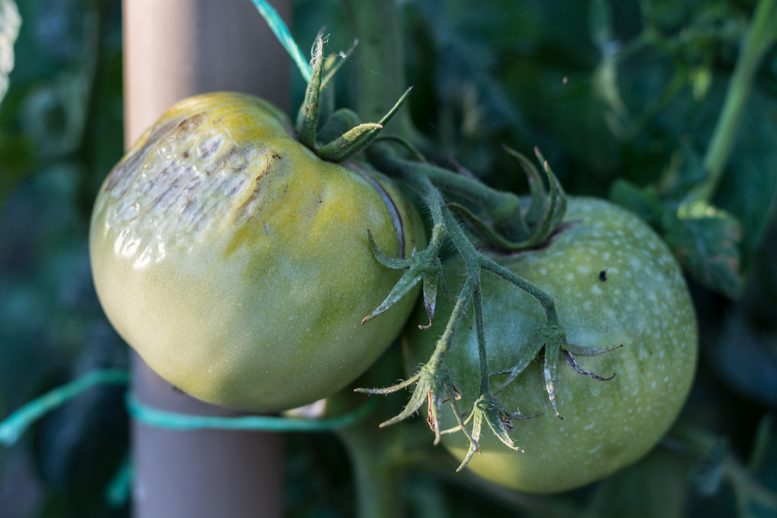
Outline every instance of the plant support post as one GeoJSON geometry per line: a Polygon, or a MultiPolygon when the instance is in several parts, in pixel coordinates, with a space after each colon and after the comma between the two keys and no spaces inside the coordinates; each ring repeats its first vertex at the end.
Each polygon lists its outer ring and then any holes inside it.
{"type": "MultiPolygon", "coordinates": [[[[125,142],[128,147],[174,102],[197,93],[216,90],[234,90],[259,95],[282,107],[288,105],[289,59],[249,0],[123,0],[125,98],[125,142]]],[[[275,517],[281,515],[282,465],[282,438],[276,433],[207,430],[179,431],[157,428],[135,421],[132,428],[134,477],[133,486],[134,515],[138,517],[275,517]]],[[[146,367],[140,358],[134,357],[132,389],[136,398],[143,404],[174,412],[199,415],[232,416],[234,412],[202,403],[176,390],[146,367]]],[[[290,1],[275,0],[273,5],[285,19],[290,17],[290,1]]]]}

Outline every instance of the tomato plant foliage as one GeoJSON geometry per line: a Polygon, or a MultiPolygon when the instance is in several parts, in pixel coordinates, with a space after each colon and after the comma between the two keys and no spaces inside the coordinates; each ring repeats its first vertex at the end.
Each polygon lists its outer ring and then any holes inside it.
{"type": "MultiPolygon", "coordinates": [[[[429,475],[442,449],[423,451],[421,469],[407,471],[406,499],[410,516],[476,516],[520,513],[527,516],[728,516],[774,514],[777,459],[773,421],[761,417],[775,409],[777,276],[774,257],[775,155],[777,72],[774,49],[767,54],[754,79],[732,155],[710,210],[678,223],[677,207],[689,189],[706,177],[702,160],[757,2],[568,1],[496,0],[473,6],[469,0],[418,0],[404,4],[409,82],[417,87],[409,101],[416,128],[429,145],[423,150],[437,163],[463,164],[493,185],[517,191],[526,187],[518,175],[504,173],[511,164],[501,150],[502,142],[522,150],[540,145],[570,193],[610,196],[652,225],[680,251],[697,306],[701,336],[699,376],[678,426],[648,457],[588,488],[559,495],[537,497],[505,492],[445,465],[445,476],[429,475]],[[740,295],[738,300],[724,298],[715,291],[740,295]]],[[[105,173],[122,156],[120,3],[110,1],[32,0],[16,3],[22,19],[8,91],[0,111],[0,210],[0,310],[6,319],[0,331],[0,406],[4,415],[33,396],[89,368],[127,365],[126,349],[99,309],[89,273],[87,234],[92,202],[105,173]]],[[[32,440],[0,456],[0,507],[28,515],[124,515],[128,510],[106,510],[103,495],[110,474],[127,452],[127,437],[95,425],[94,416],[122,430],[126,414],[116,398],[99,397],[96,406],[86,399],[64,407],[40,425],[32,440]]],[[[505,401],[533,418],[515,421],[512,435],[525,454],[492,448],[494,439],[486,434],[472,464],[488,476],[486,455],[516,463],[538,451],[531,447],[532,427],[568,432],[572,417],[567,389],[605,390],[624,381],[625,347],[592,357],[577,356],[579,366],[613,380],[600,382],[574,372],[563,360],[559,368],[559,421],[543,397],[538,360],[496,397],[502,400],[533,379],[521,399],[505,401]]],[[[331,494],[350,495],[355,481],[343,468],[345,456],[326,436],[296,436],[288,442],[286,508],[289,516],[354,515],[349,497],[333,501],[331,494]]],[[[339,2],[294,1],[294,40],[308,43],[323,24],[331,31],[330,48],[348,49],[352,40],[339,2]]],[[[381,68],[358,57],[348,66],[380,76],[381,68]]],[[[452,349],[458,369],[472,369],[474,359],[452,349]]],[[[445,444],[461,453],[463,437],[444,435],[445,444]]],[[[438,324],[447,308],[446,288],[441,283],[438,324]]],[[[464,324],[457,339],[471,348],[472,331],[464,324]]],[[[382,373],[390,381],[403,375],[383,362],[382,373]]],[[[484,287],[499,292],[507,289],[484,274],[484,287]]],[[[493,329],[487,337],[498,358],[501,344],[493,329]]],[[[486,295],[486,330],[495,322],[486,295]]],[[[561,448],[575,448],[575,439],[568,436],[561,448]]],[[[375,236],[387,253],[393,243],[375,236]]],[[[348,101],[348,90],[338,89],[338,99],[348,101]]],[[[489,359],[492,372],[507,367],[489,359]]],[[[472,386],[461,386],[463,396],[470,399],[472,386]]],[[[302,81],[296,81],[295,95],[302,98],[302,81]]],[[[427,321],[420,309],[412,324],[427,321]]],[[[505,375],[492,377],[496,389],[505,375]]],[[[524,297],[510,289],[509,300],[524,297]]]]}

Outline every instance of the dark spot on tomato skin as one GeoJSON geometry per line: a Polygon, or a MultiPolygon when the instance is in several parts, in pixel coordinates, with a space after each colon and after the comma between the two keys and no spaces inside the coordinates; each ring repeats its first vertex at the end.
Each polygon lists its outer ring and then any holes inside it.
{"type": "MultiPolygon", "coordinates": [[[[229,150],[220,157],[214,168],[215,171],[219,171],[224,170],[231,159],[236,156],[241,152],[240,148],[236,145],[233,145],[229,150]]],[[[237,167],[238,171],[242,169],[241,167],[237,167]]],[[[240,164],[244,167],[246,164],[240,164]]]]}
{"type": "Polygon", "coordinates": [[[604,282],[608,279],[607,278],[606,270],[601,270],[599,273],[598,277],[600,281],[604,282]]]}
{"type": "Polygon", "coordinates": [[[273,152],[271,156],[272,156],[273,159],[277,160],[281,160],[282,158],[283,157],[279,154],[275,152],[273,152]]]}
{"type": "Polygon", "coordinates": [[[201,125],[204,121],[205,117],[205,113],[199,113],[185,119],[179,123],[175,130],[178,134],[186,133],[190,133],[201,125]]]}

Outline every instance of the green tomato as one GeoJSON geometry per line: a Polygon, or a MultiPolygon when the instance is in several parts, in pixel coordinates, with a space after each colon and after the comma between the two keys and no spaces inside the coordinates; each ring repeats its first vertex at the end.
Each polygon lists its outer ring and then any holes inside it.
{"type": "MultiPolygon", "coordinates": [[[[659,237],[637,217],[605,201],[571,197],[562,230],[543,249],[495,258],[498,262],[548,292],[555,300],[561,325],[565,328],[569,343],[581,348],[600,349],[619,345],[623,346],[595,356],[574,355],[578,367],[603,376],[616,375],[611,381],[601,381],[577,372],[561,358],[556,383],[559,419],[550,408],[543,380],[541,358],[532,362],[522,375],[495,396],[505,410],[535,417],[515,421],[511,437],[524,453],[503,447],[484,425],[479,449],[467,467],[490,481],[515,489],[540,493],[558,492],[587,484],[636,461],[654,446],[676,418],[691,386],[697,354],[697,328],[691,300],[679,267],[659,237]]],[[[485,271],[482,275],[485,333],[492,387],[496,389],[506,376],[496,374],[515,365],[518,350],[531,342],[546,319],[543,309],[533,297],[485,271]]],[[[465,413],[479,395],[479,359],[473,314],[461,321],[445,358],[453,380],[463,395],[458,407],[465,413]]],[[[409,367],[425,362],[450,313],[451,302],[442,297],[433,328],[425,331],[413,327],[405,336],[404,345],[409,367]]],[[[470,445],[463,433],[443,434],[443,445],[461,461],[470,445]]],[[[465,275],[461,260],[445,263],[445,278],[452,294],[465,275]]],[[[440,410],[441,427],[452,427],[456,422],[446,404],[440,410]]]]}
{"type": "Polygon", "coordinates": [[[195,397],[211,403],[249,411],[274,411],[302,405],[337,392],[368,368],[400,332],[415,301],[412,296],[363,327],[359,320],[377,306],[399,277],[399,273],[381,266],[373,257],[368,238],[368,229],[381,249],[401,257],[424,241],[417,213],[388,179],[364,168],[323,162],[295,139],[288,118],[267,102],[241,94],[217,93],[191,97],[175,105],[147,131],[108,176],[95,202],[90,231],[90,252],[95,285],[104,310],[118,332],[162,378],[195,397]]]}

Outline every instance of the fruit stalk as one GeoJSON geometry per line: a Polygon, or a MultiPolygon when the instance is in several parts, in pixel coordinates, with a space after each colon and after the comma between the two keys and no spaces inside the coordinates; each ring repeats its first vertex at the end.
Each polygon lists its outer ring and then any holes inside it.
{"type": "Polygon", "coordinates": [[[400,444],[395,437],[396,433],[389,432],[387,437],[383,435],[386,431],[381,431],[381,437],[375,438],[376,423],[372,420],[366,420],[353,427],[340,430],[338,434],[345,445],[351,459],[357,495],[357,516],[368,518],[395,518],[403,515],[403,481],[400,468],[391,454],[400,444]]]}
{"type": "MultiPolygon", "coordinates": [[[[364,120],[379,120],[389,111],[406,88],[400,11],[397,2],[390,0],[343,0],[343,5],[348,16],[353,33],[358,42],[359,64],[354,67],[356,110],[364,120]]],[[[375,448],[376,424],[369,421],[352,428],[344,430],[339,434],[349,451],[354,469],[357,487],[358,517],[383,518],[401,514],[401,507],[403,487],[400,471],[387,457],[375,448]]],[[[390,125],[390,133],[410,139],[414,133],[408,110],[399,110],[390,125]]],[[[393,445],[392,437],[381,437],[380,445],[393,445]]]]}

